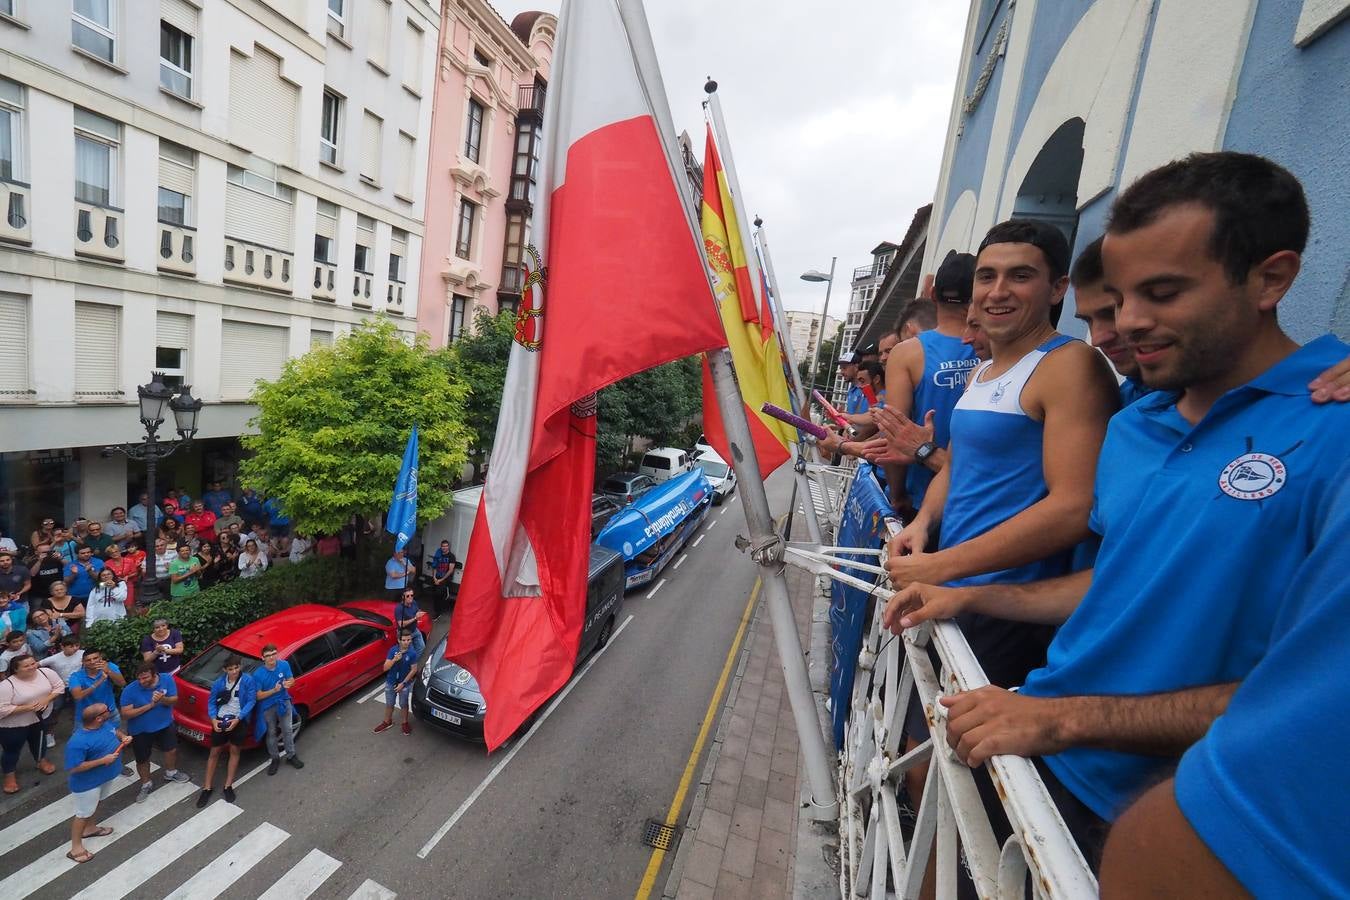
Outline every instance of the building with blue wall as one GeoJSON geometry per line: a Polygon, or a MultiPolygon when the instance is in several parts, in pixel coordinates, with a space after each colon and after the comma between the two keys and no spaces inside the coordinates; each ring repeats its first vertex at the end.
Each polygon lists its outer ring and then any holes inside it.
{"type": "MultiPolygon", "coordinates": [[[[1350,0],[972,0],[962,52],[966,62],[958,79],[924,262],[929,275],[949,250],[973,251],[989,226],[1018,214],[1055,221],[1070,237],[1076,252],[1100,234],[1109,208],[1119,189],[1153,167],[1196,151],[1230,149],[1266,155],[1288,168],[1302,181],[1310,201],[1314,225],[1300,277],[1280,307],[1281,320],[1289,334],[1304,342],[1330,330],[1350,339],[1350,38],[1350,0]]],[[[1062,327],[1073,328],[1071,294],[1062,327]]]]}

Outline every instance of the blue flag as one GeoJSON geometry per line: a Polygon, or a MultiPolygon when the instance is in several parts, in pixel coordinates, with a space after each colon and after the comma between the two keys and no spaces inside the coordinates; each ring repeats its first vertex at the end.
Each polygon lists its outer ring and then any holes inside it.
{"type": "Polygon", "coordinates": [[[402,465],[397,479],[390,508],[386,521],[386,531],[396,536],[395,549],[400,550],[406,546],[416,529],[418,492],[418,427],[414,425],[405,448],[402,465]]]}

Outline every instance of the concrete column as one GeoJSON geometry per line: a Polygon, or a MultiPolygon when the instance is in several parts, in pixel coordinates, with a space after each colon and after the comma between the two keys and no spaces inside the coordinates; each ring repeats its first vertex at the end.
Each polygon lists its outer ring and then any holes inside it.
{"type": "Polygon", "coordinates": [[[74,401],[74,378],[76,362],[73,358],[74,312],[74,284],[70,282],[34,279],[32,283],[32,314],[30,324],[32,339],[32,385],[40,403],[69,403],[74,401]]]}
{"type": "MultiPolygon", "coordinates": [[[[33,250],[53,256],[69,258],[74,254],[75,239],[73,107],[67,102],[36,90],[28,90],[27,136],[31,150],[29,167],[32,190],[31,211],[33,250]]],[[[70,346],[65,342],[51,346],[70,346]]]]}
{"type": "Polygon", "coordinates": [[[121,152],[121,177],[122,181],[121,204],[125,211],[124,223],[125,263],[127,267],[155,273],[158,265],[158,241],[157,214],[158,192],[158,140],[156,136],[124,124],[121,152]]]}
{"type": "Polygon", "coordinates": [[[226,163],[222,160],[200,153],[197,157],[196,189],[198,194],[193,197],[195,225],[198,237],[196,260],[198,281],[220,284],[223,280],[226,163]]]}

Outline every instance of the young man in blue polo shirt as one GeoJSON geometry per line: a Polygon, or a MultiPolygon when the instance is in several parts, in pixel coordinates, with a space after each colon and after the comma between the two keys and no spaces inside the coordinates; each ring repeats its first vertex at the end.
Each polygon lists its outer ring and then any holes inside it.
{"type": "Polygon", "coordinates": [[[172,675],[160,675],[153,663],[143,661],[137,668],[135,679],[124,688],[121,698],[121,710],[127,733],[132,737],[133,753],[141,784],[135,803],[143,802],[153,789],[150,767],[150,760],[153,750],[157,749],[164,753],[164,779],[169,782],[186,783],[190,777],[176,769],[177,743],[172,710],[178,699],[175,682],[172,675]]]}
{"type": "Polygon", "coordinates": [[[419,653],[413,648],[412,631],[401,630],[397,645],[389,650],[384,665],[386,684],[386,709],[384,719],[374,727],[373,732],[378,734],[392,727],[394,709],[400,706],[403,710],[402,732],[407,735],[412,732],[409,713],[412,682],[418,670],[419,653]]]}
{"type": "Polygon", "coordinates": [[[1099,461],[1091,528],[1103,538],[1095,569],[1035,584],[950,590],[915,584],[889,603],[885,619],[894,629],[970,611],[1011,619],[1062,625],[1050,648],[1046,666],[1031,673],[1017,695],[991,687],[948,698],[948,738],[964,761],[977,766],[996,753],[1042,757],[1052,795],[1062,788],[1061,810],[1090,859],[1099,851],[1105,826],[1203,734],[1226,707],[1236,686],[1266,654],[1278,618],[1308,560],[1346,539],[1329,514],[1331,501],[1350,477],[1350,406],[1311,403],[1307,385],[1350,350],[1328,335],[1301,348],[1281,331],[1274,312],[1297,276],[1309,228],[1307,205],[1297,179],[1262,157],[1223,152],[1196,155],[1147,173],[1114,203],[1103,249],[1107,288],[1117,297],[1116,325],[1129,341],[1145,383],[1156,390],[1113,418],[1099,461]]]}
{"type": "Polygon", "coordinates": [[[294,675],[289,663],[280,659],[277,645],[269,643],[262,648],[263,665],[251,673],[256,685],[255,738],[264,738],[270,758],[267,774],[272,777],[279,770],[283,748],[286,760],[293,768],[300,769],[305,766],[295,752],[291,699],[288,691],[294,684],[294,675]]]}
{"type": "Polygon", "coordinates": [[[121,725],[121,718],[117,705],[113,687],[122,688],[127,684],[117,664],[106,660],[101,651],[91,648],[84,651],[80,669],[72,674],[68,683],[68,690],[74,701],[75,722],[79,722],[85,708],[94,703],[100,703],[108,707],[111,723],[115,726],[121,725]]]}

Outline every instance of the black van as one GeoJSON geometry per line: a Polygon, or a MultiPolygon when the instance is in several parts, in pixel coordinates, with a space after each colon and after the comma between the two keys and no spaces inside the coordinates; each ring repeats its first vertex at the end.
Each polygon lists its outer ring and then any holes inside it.
{"type": "MultiPolygon", "coordinates": [[[[442,639],[432,650],[414,686],[411,707],[419,719],[472,741],[482,742],[486,704],[476,680],[468,670],[444,659],[446,639],[442,639]]],[[[590,550],[586,614],[576,660],[577,667],[593,652],[604,646],[613,632],[622,608],[624,589],[623,556],[608,548],[593,544],[590,550]]]]}

